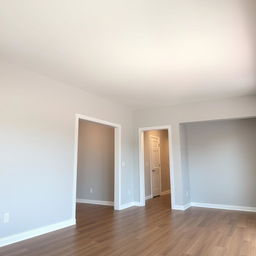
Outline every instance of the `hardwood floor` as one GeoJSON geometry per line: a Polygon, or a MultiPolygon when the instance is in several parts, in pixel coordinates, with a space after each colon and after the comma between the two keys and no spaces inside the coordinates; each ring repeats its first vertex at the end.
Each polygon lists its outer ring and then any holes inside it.
{"type": "Polygon", "coordinates": [[[5,247],[0,248],[0,256],[54,256],[58,255],[65,256],[109,255],[114,256],[120,255],[133,256],[144,256],[148,255],[157,256],[169,255],[176,256],[232,256],[239,255],[244,256],[251,255],[256,256],[256,213],[251,213],[231,211],[197,208],[191,208],[184,212],[180,211],[171,211],[169,208],[170,203],[168,195],[149,200],[148,199],[146,207],[134,207],[121,211],[114,211],[112,207],[82,204],[78,204],[77,209],[77,226],[68,228],[5,247]]]}

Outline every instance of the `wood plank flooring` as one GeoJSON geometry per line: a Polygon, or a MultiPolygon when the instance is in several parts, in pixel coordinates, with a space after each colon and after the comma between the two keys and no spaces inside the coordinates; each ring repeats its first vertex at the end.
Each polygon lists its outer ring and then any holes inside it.
{"type": "Polygon", "coordinates": [[[198,208],[191,208],[184,212],[180,211],[171,211],[170,206],[169,195],[156,198],[147,201],[146,207],[134,207],[121,211],[114,211],[112,207],[83,204],[77,204],[77,226],[68,228],[8,246],[0,248],[0,256],[7,256],[87,256],[108,255],[115,256],[119,255],[130,256],[162,256],[166,255],[177,256],[244,256],[251,255],[256,256],[256,213],[251,213],[198,208]]]}

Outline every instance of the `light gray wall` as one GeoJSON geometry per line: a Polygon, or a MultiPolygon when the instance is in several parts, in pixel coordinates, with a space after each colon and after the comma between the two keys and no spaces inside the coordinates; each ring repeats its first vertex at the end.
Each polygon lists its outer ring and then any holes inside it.
{"type": "Polygon", "coordinates": [[[188,161],[188,154],[187,139],[186,126],[184,125],[180,125],[180,144],[181,162],[182,180],[182,184],[184,189],[183,198],[184,205],[185,204],[187,204],[191,202],[190,187],[190,179],[188,161]]]}
{"type": "Polygon", "coordinates": [[[79,120],[79,132],[78,155],[78,166],[77,189],[77,199],[85,199],[107,201],[114,202],[114,133],[114,129],[113,127],[83,120],[79,120]]]}
{"type": "Polygon", "coordinates": [[[121,182],[122,186],[121,197],[122,204],[133,201],[133,149],[132,111],[125,107],[71,86],[66,85],[49,78],[32,73],[15,66],[0,62],[0,186],[0,213],[10,212],[10,220],[9,224],[0,223],[0,237],[11,235],[63,221],[72,219],[72,203],[74,167],[75,114],[82,114],[122,125],[122,160],[125,164],[122,169],[121,182]]]}
{"type": "Polygon", "coordinates": [[[160,150],[161,160],[160,158],[161,164],[161,191],[163,192],[169,190],[170,190],[170,179],[169,158],[169,151],[168,134],[168,130],[155,130],[153,131],[145,131],[144,134],[144,155],[145,177],[145,196],[148,196],[152,194],[151,191],[151,180],[150,171],[151,173],[150,164],[150,136],[156,136],[160,138],[160,150]]]}
{"type": "Polygon", "coordinates": [[[243,206],[256,207],[256,129],[256,119],[245,119],[243,120],[228,120],[205,122],[201,122],[185,124],[187,139],[188,164],[190,179],[190,185],[191,201],[194,202],[216,204],[221,204],[243,206]]]}
{"type": "Polygon", "coordinates": [[[184,122],[189,122],[213,120],[238,118],[255,117],[256,115],[256,96],[247,96],[245,97],[241,97],[210,101],[190,103],[174,106],[150,109],[134,111],[134,122],[135,130],[134,128],[135,139],[134,144],[137,151],[134,160],[135,169],[134,182],[134,192],[135,200],[139,200],[139,168],[138,155],[139,157],[138,146],[139,143],[138,138],[138,128],[143,127],[149,127],[167,125],[171,125],[172,156],[173,161],[173,172],[175,184],[174,188],[175,196],[175,205],[183,205],[189,202],[189,179],[187,171],[182,166],[182,149],[180,124],[184,122]]]}
{"type": "Polygon", "coordinates": [[[0,237],[8,236],[72,218],[73,167],[74,161],[74,146],[75,114],[82,114],[122,125],[122,160],[125,164],[122,168],[121,182],[122,186],[121,197],[122,204],[139,200],[138,127],[144,127],[171,124],[172,130],[171,138],[175,185],[175,204],[185,204],[184,193],[190,189],[184,186],[184,174],[181,165],[180,123],[198,121],[256,116],[256,97],[244,97],[161,108],[136,111],[133,113],[130,109],[102,98],[46,77],[27,71],[15,66],[0,62],[0,196],[0,213],[10,212],[11,222],[6,225],[0,223],[0,237]]]}

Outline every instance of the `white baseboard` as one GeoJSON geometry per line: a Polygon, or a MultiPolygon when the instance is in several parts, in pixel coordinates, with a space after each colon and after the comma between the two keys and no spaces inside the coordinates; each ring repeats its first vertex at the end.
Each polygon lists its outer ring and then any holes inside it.
{"type": "MultiPolygon", "coordinates": [[[[170,194],[170,190],[165,190],[167,191],[163,191],[159,194],[162,195],[166,195],[170,194]]],[[[153,198],[153,195],[148,195],[150,196],[145,196],[145,200],[148,200],[153,198]]]]}
{"type": "Polygon", "coordinates": [[[123,210],[128,208],[131,207],[135,206],[134,202],[131,202],[127,203],[120,205],[118,209],[116,210],[123,210]]]}
{"type": "Polygon", "coordinates": [[[82,199],[77,199],[76,202],[79,203],[94,204],[99,205],[114,206],[114,202],[110,201],[102,201],[98,200],[82,199]]]}
{"type": "Polygon", "coordinates": [[[163,191],[159,194],[161,195],[165,195],[170,194],[170,190],[165,190],[167,191],[163,191]]]}
{"type": "Polygon", "coordinates": [[[241,211],[252,212],[256,212],[256,207],[250,207],[240,206],[230,205],[216,204],[200,203],[195,202],[191,202],[191,206],[197,207],[208,208],[218,209],[227,210],[241,211]]]}
{"type": "Polygon", "coordinates": [[[145,206],[140,204],[142,203],[135,201],[133,202],[131,202],[120,205],[117,209],[118,210],[123,210],[131,207],[138,206],[145,206]]]}
{"type": "Polygon", "coordinates": [[[191,207],[191,203],[188,203],[184,205],[184,210],[186,210],[191,207]]]}
{"type": "MultiPolygon", "coordinates": [[[[85,199],[77,199],[77,203],[81,203],[94,204],[101,205],[114,206],[114,202],[108,201],[91,200],[85,199]]],[[[126,209],[130,207],[137,206],[143,206],[140,203],[140,202],[133,201],[133,202],[126,203],[116,207],[115,209],[117,210],[121,210],[126,209]]]]}
{"type": "Polygon", "coordinates": [[[153,198],[153,196],[151,195],[147,196],[145,196],[145,200],[148,200],[153,198]]]}
{"type": "Polygon", "coordinates": [[[6,237],[0,238],[0,247],[1,247],[12,244],[18,242],[28,239],[38,236],[54,231],[71,226],[76,224],[76,220],[72,219],[69,220],[53,224],[35,229],[31,230],[21,233],[13,235],[6,237]]]}
{"type": "Polygon", "coordinates": [[[184,206],[182,205],[174,205],[172,208],[172,210],[184,210],[184,206]]]}
{"type": "Polygon", "coordinates": [[[138,206],[141,207],[146,205],[144,204],[143,206],[139,201],[135,201],[134,203],[133,201],[134,206],[138,206]]]}
{"type": "Polygon", "coordinates": [[[179,210],[184,211],[188,209],[188,207],[189,209],[191,205],[189,202],[188,204],[182,205],[173,205],[175,206],[171,209],[174,210],[179,210]]]}

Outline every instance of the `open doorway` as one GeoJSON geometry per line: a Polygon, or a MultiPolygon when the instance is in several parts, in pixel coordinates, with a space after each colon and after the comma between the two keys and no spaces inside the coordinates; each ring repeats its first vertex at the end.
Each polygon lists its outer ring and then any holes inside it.
{"type": "Polygon", "coordinates": [[[120,180],[121,160],[121,126],[119,125],[81,115],[76,115],[76,122],[75,147],[75,164],[74,168],[75,172],[73,202],[73,213],[76,217],[76,203],[82,203],[103,205],[114,206],[114,209],[119,209],[121,202],[121,184],[120,180]]]}
{"type": "Polygon", "coordinates": [[[153,127],[151,128],[141,128],[139,132],[140,140],[140,201],[143,206],[147,200],[147,203],[153,203],[157,201],[163,202],[169,207],[173,208],[172,206],[174,203],[172,199],[173,198],[173,185],[172,175],[171,168],[172,170],[170,135],[170,127],[153,127]]]}
{"type": "Polygon", "coordinates": [[[152,198],[164,195],[170,194],[170,175],[169,160],[168,137],[168,130],[153,130],[149,131],[144,131],[144,161],[145,183],[145,195],[146,199],[152,198]]]}
{"type": "Polygon", "coordinates": [[[77,202],[80,203],[95,204],[113,206],[114,204],[114,127],[85,120],[79,120],[78,149],[77,179],[77,202]]]}

